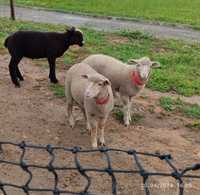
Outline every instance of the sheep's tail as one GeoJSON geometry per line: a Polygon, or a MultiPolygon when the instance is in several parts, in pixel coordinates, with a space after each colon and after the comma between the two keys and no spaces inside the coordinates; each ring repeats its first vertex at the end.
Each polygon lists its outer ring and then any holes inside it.
{"type": "Polygon", "coordinates": [[[8,46],[8,42],[9,38],[8,36],[5,40],[4,45],[7,49],[8,46]]]}

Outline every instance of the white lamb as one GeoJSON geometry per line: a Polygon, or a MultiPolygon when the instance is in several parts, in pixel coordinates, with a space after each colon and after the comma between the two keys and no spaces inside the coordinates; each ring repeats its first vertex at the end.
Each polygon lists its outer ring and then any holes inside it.
{"type": "MultiPolygon", "coordinates": [[[[101,54],[97,54],[95,55],[91,55],[84,60],[83,59],[83,63],[85,63],[89,65],[93,68],[99,73],[105,76],[106,77],[111,81],[112,85],[113,92],[118,92],[123,103],[124,123],[127,127],[128,126],[130,125],[131,117],[131,103],[132,97],[136,96],[145,86],[149,78],[151,68],[156,68],[160,67],[160,63],[159,62],[151,61],[148,57],[144,57],[139,59],[132,59],[128,61],[131,63],[133,62],[137,65],[129,65],[109,56],[101,54]]],[[[117,95],[116,93],[114,94],[117,95]]]]}
{"type": "Polygon", "coordinates": [[[72,113],[73,102],[77,103],[83,112],[87,124],[87,128],[91,134],[92,147],[96,148],[98,145],[97,141],[97,137],[98,129],[100,129],[100,134],[99,143],[101,146],[105,145],[104,134],[104,130],[105,124],[109,114],[112,110],[114,105],[113,95],[110,81],[105,77],[97,72],[92,68],[86,64],[82,63],[73,65],[67,72],[66,75],[65,87],[65,91],[67,102],[67,114],[70,126],[73,128],[75,123],[72,113]]]}

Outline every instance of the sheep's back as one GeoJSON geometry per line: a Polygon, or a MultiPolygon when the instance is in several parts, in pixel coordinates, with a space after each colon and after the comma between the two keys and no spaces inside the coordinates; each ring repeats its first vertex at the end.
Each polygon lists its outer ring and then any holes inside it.
{"type": "Polygon", "coordinates": [[[83,59],[83,63],[85,63],[89,65],[93,68],[99,73],[103,75],[108,78],[111,82],[114,88],[118,88],[121,83],[121,81],[123,78],[124,77],[123,74],[125,74],[127,65],[116,59],[110,56],[105,55],[101,54],[97,54],[95,55],[91,55],[84,60],[83,59]]]}
{"type": "Polygon", "coordinates": [[[7,46],[12,56],[13,55],[19,55],[30,58],[42,58],[50,56],[56,56],[55,51],[59,50],[59,45],[62,41],[62,37],[59,35],[62,33],[48,32],[28,31],[17,31],[16,33],[12,34],[9,38],[7,42],[7,46]]]}
{"type": "Polygon", "coordinates": [[[70,90],[73,98],[78,104],[83,106],[84,96],[85,91],[89,83],[87,79],[83,78],[82,75],[89,74],[98,74],[96,71],[86,64],[82,63],[81,63],[73,65],[67,72],[66,77],[67,84],[68,83],[70,83],[70,90]]]}

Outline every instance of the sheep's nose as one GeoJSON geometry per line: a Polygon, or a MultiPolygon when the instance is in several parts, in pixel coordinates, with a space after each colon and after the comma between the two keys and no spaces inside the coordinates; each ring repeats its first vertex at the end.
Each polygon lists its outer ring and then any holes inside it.
{"type": "Polygon", "coordinates": [[[146,80],[148,78],[148,74],[141,74],[141,78],[144,80],[146,80]]]}
{"type": "Polygon", "coordinates": [[[81,47],[86,43],[84,41],[80,43],[79,46],[81,47]]]}

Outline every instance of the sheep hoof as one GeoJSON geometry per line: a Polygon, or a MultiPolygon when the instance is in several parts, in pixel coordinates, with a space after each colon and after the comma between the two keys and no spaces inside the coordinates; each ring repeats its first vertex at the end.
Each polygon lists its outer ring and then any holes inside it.
{"type": "Polygon", "coordinates": [[[75,121],[71,119],[70,121],[69,119],[69,126],[73,129],[75,125],[75,121]]]}
{"type": "Polygon", "coordinates": [[[93,143],[92,146],[93,149],[97,149],[98,146],[97,143],[93,143]]]}
{"type": "Polygon", "coordinates": [[[19,83],[15,83],[15,86],[16,88],[20,88],[20,84],[19,83]]]}
{"type": "Polygon", "coordinates": [[[130,124],[131,120],[129,119],[124,121],[124,125],[127,127],[131,125],[130,124]]]}
{"type": "Polygon", "coordinates": [[[107,145],[104,143],[99,143],[100,148],[101,147],[105,147],[107,145]]]}
{"type": "Polygon", "coordinates": [[[98,143],[99,147],[105,147],[106,146],[105,141],[98,140],[98,143]]]}
{"type": "Polygon", "coordinates": [[[75,125],[76,124],[70,124],[70,127],[73,129],[75,125]]]}
{"type": "Polygon", "coordinates": [[[58,83],[58,81],[55,77],[55,79],[51,79],[51,83],[55,83],[54,84],[58,83]]]}
{"type": "Polygon", "coordinates": [[[90,125],[87,124],[86,126],[86,130],[91,136],[91,129],[90,125]]]}
{"type": "Polygon", "coordinates": [[[128,127],[130,124],[125,123],[125,127],[128,127]]]}
{"type": "Polygon", "coordinates": [[[20,81],[24,81],[24,78],[22,77],[19,78],[20,81]]]}

